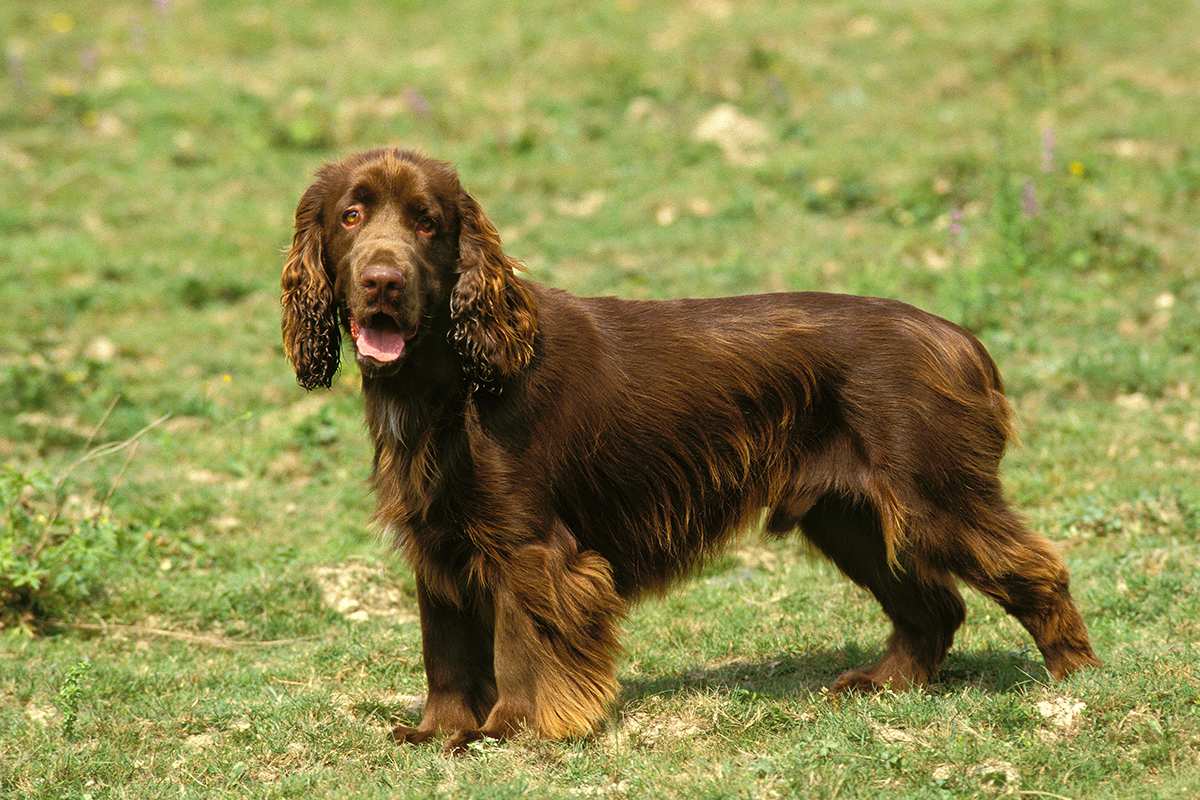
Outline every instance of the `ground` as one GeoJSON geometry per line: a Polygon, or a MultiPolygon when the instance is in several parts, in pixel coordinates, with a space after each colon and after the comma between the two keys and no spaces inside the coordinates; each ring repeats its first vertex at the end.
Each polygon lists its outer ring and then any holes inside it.
{"type": "Polygon", "coordinates": [[[1200,487],[1200,321],[1200,146],[1199,6],[1185,0],[1130,4],[1107,0],[779,4],[768,0],[568,3],[317,3],[157,2],[4,3],[0,23],[7,64],[0,82],[0,500],[0,795],[16,797],[881,797],[1192,797],[1200,795],[1200,487]],[[355,148],[401,142],[453,161],[534,279],[582,293],[658,297],[791,289],[846,291],[901,298],[971,327],[1003,370],[1022,436],[1003,466],[1013,502],[1063,550],[1104,667],[1051,684],[1025,632],[979,595],[940,677],[928,690],[833,700],[822,689],[842,670],[878,656],[888,628],[873,601],[796,542],[764,544],[755,534],[670,595],[638,606],[627,620],[621,696],[603,730],[587,741],[485,743],[463,760],[389,743],[388,724],[417,718],[423,690],[412,576],[367,526],[369,456],[353,368],[343,369],[330,393],[298,389],[279,346],[277,278],[295,202],[319,163],[355,148]]]}

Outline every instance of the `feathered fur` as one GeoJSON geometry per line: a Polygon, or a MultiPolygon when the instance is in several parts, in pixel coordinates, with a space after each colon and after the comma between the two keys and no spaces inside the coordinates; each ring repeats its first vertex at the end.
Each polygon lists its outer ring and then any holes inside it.
{"type": "Polygon", "coordinates": [[[294,235],[281,276],[282,331],[285,353],[293,365],[299,382],[306,389],[330,386],[339,364],[341,339],[335,312],[334,292],[323,254],[321,214],[322,186],[317,182],[304,194],[296,210],[294,235]]]}

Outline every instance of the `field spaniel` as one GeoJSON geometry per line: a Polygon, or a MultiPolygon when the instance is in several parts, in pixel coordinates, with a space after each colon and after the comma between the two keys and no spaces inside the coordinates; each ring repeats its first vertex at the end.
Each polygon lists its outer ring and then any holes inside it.
{"type": "Polygon", "coordinates": [[[894,626],[881,660],[837,677],[833,691],[925,685],[940,665],[966,612],[955,582],[959,578],[997,602],[1030,632],[1055,678],[1097,661],[1068,588],[1068,572],[1052,545],[1026,527],[1004,498],[997,471],[1010,433],[1010,414],[997,368],[979,341],[956,325],[897,301],[809,292],[651,302],[579,297],[517,277],[518,263],[504,252],[496,229],[449,165],[409,151],[379,148],[322,167],[298,204],[293,241],[282,272],[283,344],[302,387],[328,386],[337,370],[343,331],[349,334],[361,376],[367,424],[374,446],[375,518],[407,556],[416,576],[428,696],[420,724],[395,728],[396,741],[416,742],[446,734],[451,752],[482,736],[503,737],[525,728],[552,739],[592,732],[615,697],[619,623],[632,602],[689,574],[743,530],[762,524],[776,538],[798,531],[880,603],[894,626]]]}

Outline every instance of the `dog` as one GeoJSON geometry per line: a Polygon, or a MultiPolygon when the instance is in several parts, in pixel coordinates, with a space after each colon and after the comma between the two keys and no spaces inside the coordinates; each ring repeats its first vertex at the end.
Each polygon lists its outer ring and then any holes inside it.
{"type": "Polygon", "coordinates": [[[957,579],[995,600],[1029,631],[1056,679],[1098,662],[1069,590],[1068,570],[1050,542],[1032,533],[1005,501],[997,470],[1013,428],[1000,374],[983,345],[965,329],[898,301],[814,292],[660,301],[583,298],[521,278],[495,227],[449,165],[406,149],[376,149],[323,166],[300,200],[281,280],[283,346],[303,388],[329,386],[338,367],[343,333],[348,333],[361,376],[367,426],[374,445],[375,520],[404,552],[415,573],[429,695],[418,727],[396,726],[394,739],[414,743],[445,735],[447,751],[460,751],[479,737],[506,737],[524,729],[554,740],[593,732],[615,697],[619,621],[636,599],[664,590],[762,519],[768,536],[802,535],[880,603],[894,627],[881,661],[837,676],[832,691],[918,687],[932,679],[965,615],[957,579]]]}

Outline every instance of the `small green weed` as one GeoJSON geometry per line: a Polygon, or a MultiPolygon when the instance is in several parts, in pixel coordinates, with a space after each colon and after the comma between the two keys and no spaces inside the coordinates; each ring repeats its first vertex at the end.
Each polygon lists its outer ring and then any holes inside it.
{"type": "Polygon", "coordinates": [[[69,669],[58,692],[56,704],[62,715],[61,729],[64,736],[69,739],[74,738],[81,702],[88,690],[84,680],[93,667],[89,660],[81,660],[69,669]]]}
{"type": "Polygon", "coordinates": [[[121,557],[123,536],[102,506],[83,516],[76,516],[76,510],[65,510],[66,495],[63,487],[41,472],[20,472],[10,467],[0,472],[0,503],[4,525],[0,533],[0,627],[18,620],[29,624],[59,614],[70,604],[88,597],[101,588],[106,569],[121,557]]]}

